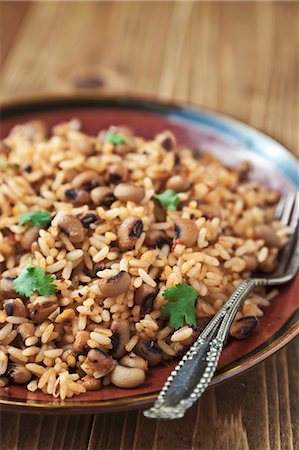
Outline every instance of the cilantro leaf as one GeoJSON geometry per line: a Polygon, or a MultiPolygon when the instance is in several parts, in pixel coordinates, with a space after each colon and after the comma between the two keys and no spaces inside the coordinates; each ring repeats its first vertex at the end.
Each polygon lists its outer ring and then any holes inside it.
{"type": "Polygon", "coordinates": [[[54,278],[52,275],[48,274],[46,275],[44,271],[38,266],[37,266],[33,268],[34,270],[34,274],[36,278],[36,290],[38,290],[41,295],[46,296],[54,295],[57,289],[55,284],[54,283],[54,278]]]}
{"type": "Polygon", "coordinates": [[[18,277],[13,281],[13,285],[16,292],[23,296],[30,297],[36,289],[36,282],[31,261],[29,261],[18,277]]]}
{"type": "Polygon", "coordinates": [[[154,194],[154,198],[156,198],[162,205],[165,209],[170,210],[177,210],[177,207],[180,201],[180,199],[176,192],[171,189],[167,189],[161,194],[154,194]]]}
{"type": "Polygon", "coordinates": [[[36,266],[32,266],[31,260],[30,259],[18,277],[13,281],[13,285],[16,292],[23,296],[30,297],[36,290],[42,295],[47,296],[55,294],[57,289],[54,283],[54,277],[51,275],[46,275],[44,271],[40,267],[36,266]]]}
{"type": "Polygon", "coordinates": [[[19,225],[23,225],[27,222],[28,222],[33,226],[46,226],[50,223],[52,218],[51,214],[47,211],[39,210],[35,211],[32,211],[25,213],[21,215],[19,221],[19,225]]]}
{"type": "Polygon", "coordinates": [[[175,286],[164,291],[162,295],[168,300],[168,303],[163,306],[162,311],[162,316],[169,316],[169,326],[176,329],[181,328],[185,324],[191,324],[196,325],[195,305],[195,301],[197,297],[197,293],[195,289],[191,286],[184,284],[180,283],[175,286]]]}
{"type": "Polygon", "coordinates": [[[108,142],[109,142],[115,145],[125,143],[127,143],[127,139],[125,135],[121,133],[118,134],[114,134],[110,132],[107,132],[105,136],[105,141],[108,142]]]}

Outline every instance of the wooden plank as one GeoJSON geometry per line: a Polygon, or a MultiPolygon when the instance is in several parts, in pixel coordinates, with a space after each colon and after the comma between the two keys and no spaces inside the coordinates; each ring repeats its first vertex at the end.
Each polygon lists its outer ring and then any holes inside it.
{"type": "Polygon", "coordinates": [[[138,438],[138,434],[136,432],[136,425],[137,419],[139,412],[137,411],[129,411],[125,413],[125,419],[123,428],[121,432],[121,440],[120,449],[123,450],[131,450],[134,446],[134,440],[136,435],[138,438]]]}
{"type": "MultiPolygon", "coordinates": [[[[18,431],[18,437],[17,448],[21,450],[28,450],[26,449],[36,450],[40,436],[41,432],[42,416],[40,415],[35,416],[33,415],[26,415],[22,414],[20,417],[20,421],[18,431]]],[[[13,430],[10,431],[13,433],[13,430]]]]}
{"type": "Polygon", "coordinates": [[[5,449],[15,450],[17,447],[18,438],[19,434],[20,419],[21,415],[12,413],[0,413],[0,446],[1,450],[7,450],[5,449]]]}
{"type": "Polygon", "coordinates": [[[286,351],[277,355],[277,360],[280,362],[277,365],[277,370],[279,381],[278,385],[279,399],[279,407],[280,429],[280,439],[282,447],[288,449],[293,450],[294,441],[293,441],[291,420],[289,382],[288,375],[287,356],[286,351]]]}
{"type": "MultiPolygon", "coordinates": [[[[289,404],[291,419],[292,429],[294,448],[298,445],[299,439],[299,404],[298,400],[299,396],[299,385],[298,381],[299,365],[299,338],[297,338],[289,344],[285,350],[287,357],[288,379],[287,381],[289,390],[289,404]]],[[[280,378],[278,382],[281,382],[280,378]]]]}
{"type": "Polygon", "coordinates": [[[24,1],[18,2],[4,1],[0,1],[0,17],[2,18],[1,22],[0,33],[0,63],[2,67],[8,54],[10,50],[14,44],[20,28],[22,27],[22,23],[25,17],[29,10],[30,2],[24,1]]]}
{"type": "Polygon", "coordinates": [[[48,450],[52,449],[56,434],[57,430],[57,425],[59,420],[59,416],[42,415],[42,420],[41,431],[39,436],[37,448],[39,449],[48,450]]]}
{"type": "Polygon", "coordinates": [[[265,365],[266,385],[267,397],[268,405],[269,427],[269,444],[271,449],[280,449],[281,447],[280,431],[279,408],[279,398],[278,385],[279,379],[277,373],[277,359],[275,355],[274,357],[270,358],[265,365]]]}

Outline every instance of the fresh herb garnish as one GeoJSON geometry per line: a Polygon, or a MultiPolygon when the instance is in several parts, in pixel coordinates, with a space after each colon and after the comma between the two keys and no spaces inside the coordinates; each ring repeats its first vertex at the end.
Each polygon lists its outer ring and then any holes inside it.
{"type": "Polygon", "coordinates": [[[171,189],[167,189],[161,194],[154,194],[154,198],[156,198],[162,205],[165,209],[170,210],[177,210],[177,207],[180,201],[180,199],[177,193],[171,189]]]}
{"type": "Polygon", "coordinates": [[[4,168],[4,169],[8,168],[15,169],[19,169],[20,167],[21,166],[17,163],[15,163],[7,162],[4,158],[0,157],[0,167],[4,168]]]}
{"type": "Polygon", "coordinates": [[[180,283],[175,286],[164,291],[162,295],[169,301],[162,308],[162,316],[169,316],[169,323],[170,327],[177,329],[181,327],[185,324],[191,324],[196,325],[195,305],[195,301],[197,297],[197,293],[195,289],[191,286],[184,284],[180,283]]]}
{"type": "Polygon", "coordinates": [[[18,277],[13,281],[13,285],[16,292],[23,296],[30,297],[37,290],[41,295],[45,296],[49,296],[55,294],[57,288],[54,282],[54,277],[51,275],[46,275],[44,271],[38,266],[32,266],[32,262],[33,261],[29,260],[18,277]]]}
{"type": "Polygon", "coordinates": [[[19,221],[19,225],[23,225],[27,222],[28,222],[33,226],[48,226],[51,221],[52,217],[50,213],[47,211],[39,210],[37,211],[32,211],[25,213],[21,215],[19,221]]]}
{"type": "Polygon", "coordinates": [[[114,134],[110,132],[107,132],[105,136],[105,141],[108,142],[109,142],[115,145],[126,143],[127,143],[127,139],[125,135],[121,133],[117,134],[114,134]]]}

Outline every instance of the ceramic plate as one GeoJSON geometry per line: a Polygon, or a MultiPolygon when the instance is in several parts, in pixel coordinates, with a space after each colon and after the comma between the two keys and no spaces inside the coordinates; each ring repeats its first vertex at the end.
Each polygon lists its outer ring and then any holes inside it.
{"type": "MultiPolygon", "coordinates": [[[[50,125],[76,117],[82,121],[84,131],[95,134],[101,129],[112,125],[127,125],[133,128],[136,133],[148,138],[165,129],[171,129],[175,134],[179,142],[212,153],[229,165],[245,159],[250,160],[254,168],[252,175],[253,179],[259,179],[284,193],[295,190],[298,185],[298,164],[295,158],[281,145],[269,137],[241,123],[216,113],[187,106],[165,103],[156,100],[132,97],[128,98],[90,93],[81,95],[50,95],[7,101],[2,108],[2,117],[1,136],[5,136],[14,124],[33,119],[43,119],[50,125]]],[[[0,402],[2,409],[37,413],[43,410],[48,413],[64,414],[114,411],[147,406],[152,403],[175,364],[174,362],[167,367],[159,367],[151,369],[143,386],[133,390],[123,390],[110,386],[96,392],[92,392],[64,401],[59,401],[41,393],[31,393],[22,386],[13,385],[0,389],[0,402]]],[[[299,315],[297,290],[299,285],[299,275],[295,281],[282,289],[279,296],[272,301],[271,307],[267,308],[256,332],[244,341],[231,341],[226,347],[221,358],[217,373],[210,386],[215,386],[247,370],[271,355],[296,336],[299,331],[299,315]]]]}

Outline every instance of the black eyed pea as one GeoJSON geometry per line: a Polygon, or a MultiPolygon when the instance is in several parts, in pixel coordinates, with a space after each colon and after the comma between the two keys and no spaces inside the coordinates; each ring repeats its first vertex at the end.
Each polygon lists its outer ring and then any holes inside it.
{"type": "Polygon", "coordinates": [[[8,299],[3,302],[3,306],[6,313],[9,316],[27,317],[27,309],[24,304],[22,300],[19,298],[15,298],[13,299],[8,299]]]}
{"type": "Polygon", "coordinates": [[[267,205],[270,205],[276,207],[276,206],[279,201],[281,197],[281,193],[277,191],[271,191],[267,193],[267,196],[266,201],[267,205]]]}
{"type": "Polygon", "coordinates": [[[101,186],[96,188],[91,191],[91,198],[93,203],[98,206],[105,206],[109,207],[115,200],[114,194],[112,189],[108,187],[104,186],[101,186]]]}
{"type": "Polygon", "coordinates": [[[119,200],[123,202],[127,202],[130,201],[135,203],[138,204],[142,201],[145,195],[145,193],[144,188],[141,187],[133,184],[127,183],[120,183],[115,187],[113,192],[115,197],[119,200]]]}
{"type": "MultiPolygon", "coordinates": [[[[95,378],[99,378],[107,374],[113,370],[114,364],[112,357],[103,351],[98,349],[91,349],[88,353],[86,358],[84,362],[80,367],[85,371],[86,366],[92,369],[95,378]]],[[[87,372],[88,376],[90,374],[87,372]]]]}
{"type": "Polygon", "coordinates": [[[273,272],[277,267],[278,266],[277,255],[275,254],[270,253],[265,260],[261,263],[259,263],[259,268],[262,272],[269,273],[273,272]]]}
{"type": "Polygon", "coordinates": [[[15,277],[5,277],[0,279],[0,298],[1,300],[6,299],[16,298],[18,295],[15,290],[13,284],[14,279],[15,281],[15,277]]]}
{"type": "Polygon", "coordinates": [[[88,391],[100,390],[102,383],[102,379],[97,379],[91,376],[87,375],[82,378],[82,384],[85,388],[88,391]]]}
{"type": "Polygon", "coordinates": [[[138,340],[140,341],[137,344],[134,348],[134,353],[135,353],[143,358],[148,361],[150,367],[153,367],[159,365],[163,358],[162,352],[160,348],[157,343],[138,340]]]}
{"type": "Polygon", "coordinates": [[[177,242],[186,246],[186,247],[190,247],[196,243],[198,236],[198,230],[194,220],[181,218],[176,220],[175,225],[175,230],[177,241],[177,242]]]}
{"type": "Polygon", "coordinates": [[[155,139],[166,151],[170,151],[175,149],[174,148],[176,147],[176,139],[172,132],[168,131],[164,131],[156,136],[155,139]]]}
{"type": "Polygon", "coordinates": [[[128,320],[118,319],[112,322],[111,326],[111,330],[113,333],[112,339],[111,337],[113,347],[111,353],[114,358],[119,358],[123,357],[126,353],[125,345],[129,342],[130,338],[130,326],[128,320]]]}
{"type": "Polygon", "coordinates": [[[154,214],[156,222],[165,222],[167,214],[166,211],[159,201],[156,199],[154,199],[154,214]]]}
{"type": "Polygon", "coordinates": [[[251,272],[256,270],[259,264],[258,260],[256,256],[257,255],[250,253],[252,254],[246,254],[242,256],[242,257],[246,264],[246,270],[250,271],[251,272]]]}
{"type": "Polygon", "coordinates": [[[134,149],[133,140],[131,140],[130,143],[125,143],[117,144],[115,147],[115,153],[121,156],[123,156],[133,151],[134,149]]]}
{"type": "Polygon", "coordinates": [[[84,205],[90,203],[90,195],[87,191],[80,189],[68,189],[64,191],[64,196],[67,201],[69,201],[75,205],[84,205]]]}
{"type": "Polygon", "coordinates": [[[198,207],[201,211],[203,216],[204,217],[208,219],[212,219],[216,217],[217,217],[221,218],[222,216],[221,210],[217,206],[209,204],[201,203],[200,204],[199,202],[198,207]]]}
{"type": "Polygon", "coordinates": [[[33,323],[23,323],[18,326],[17,330],[21,337],[23,341],[23,342],[29,337],[33,336],[35,332],[35,327],[33,323]]]}
{"type": "Polygon", "coordinates": [[[47,317],[57,308],[57,304],[53,304],[53,303],[50,304],[46,302],[47,303],[39,304],[40,303],[35,304],[31,311],[30,312],[30,317],[32,321],[36,324],[41,323],[46,320],[47,317]]]}
{"type": "Polygon", "coordinates": [[[125,136],[125,142],[120,143],[115,145],[114,148],[115,153],[121,156],[123,156],[135,150],[135,142],[133,133],[131,129],[127,127],[118,127],[117,131],[125,136]]]}
{"type": "Polygon", "coordinates": [[[171,244],[171,239],[167,236],[165,232],[161,230],[150,230],[146,232],[145,244],[149,247],[152,248],[159,247],[157,248],[161,248],[166,244],[171,244]]]}
{"type": "Polygon", "coordinates": [[[116,365],[111,377],[111,380],[114,385],[120,388],[133,388],[138,386],[144,383],[145,379],[145,373],[143,369],[137,368],[132,368],[123,366],[119,364],[120,365],[116,365]]]}
{"type": "Polygon", "coordinates": [[[102,185],[103,181],[101,177],[97,172],[90,170],[89,171],[85,171],[76,176],[72,181],[72,187],[76,189],[82,189],[88,191],[90,191],[96,187],[102,185]]]}
{"type": "Polygon", "coordinates": [[[127,180],[128,176],[128,171],[127,167],[121,164],[112,164],[112,165],[108,167],[107,172],[105,176],[105,180],[110,186],[114,186],[118,184],[127,180]]]}
{"type": "Polygon", "coordinates": [[[230,331],[230,335],[235,338],[238,339],[244,339],[248,337],[256,328],[258,324],[258,320],[257,317],[253,316],[248,316],[240,319],[234,322],[231,326],[230,331]]]}
{"type": "Polygon", "coordinates": [[[120,364],[124,366],[134,368],[138,368],[143,370],[146,372],[148,369],[148,361],[139,356],[134,355],[130,354],[131,355],[126,355],[120,360],[120,364]]]}
{"type": "Polygon", "coordinates": [[[188,346],[183,344],[180,342],[177,342],[173,343],[172,347],[175,353],[176,358],[177,357],[180,357],[184,355],[188,349],[188,346]]]}
{"type": "Polygon", "coordinates": [[[140,236],[143,230],[143,224],[142,220],[137,217],[129,216],[122,223],[118,228],[117,233],[119,240],[119,245],[121,250],[124,251],[132,250],[134,247],[137,240],[140,236]]]}
{"type": "Polygon", "coordinates": [[[171,189],[176,192],[183,192],[188,191],[191,187],[191,183],[185,178],[179,175],[174,175],[167,180],[166,187],[167,189],[171,189]]]}
{"type": "Polygon", "coordinates": [[[12,363],[14,364],[10,364],[8,369],[6,373],[6,375],[13,383],[20,384],[24,384],[28,382],[32,377],[32,375],[30,371],[25,367],[21,365],[12,363]]]}
{"type": "Polygon", "coordinates": [[[79,152],[87,156],[90,156],[96,152],[96,148],[95,143],[94,143],[92,138],[90,138],[82,133],[78,131],[73,131],[72,129],[72,131],[68,133],[69,142],[70,142],[71,149],[79,152]]]}
{"type": "Polygon", "coordinates": [[[111,384],[111,378],[112,374],[110,371],[110,373],[104,376],[102,380],[102,382],[103,386],[107,386],[111,384]]]}
{"type": "Polygon", "coordinates": [[[272,207],[268,207],[264,209],[264,219],[266,223],[272,222],[275,218],[275,216],[276,208],[272,207]]]}
{"type": "Polygon", "coordinates": [[[154,300],[158,294],[158,290],[154,287],[148,285],[144,283],[135,291],[134,302],[136,305],[140,305],[140,314],[143,316],[149,312],[151,311],[154,300]]]}
{"type": "Polygon", "coordinates": [[[30,250],[31,248],[32,243],[36,241],[38,239],[40,227],[32,227],[25,231],[23,235],[21,235],[20,242],[21,246],[26,250],[30,250]]]}
{"type": "Polygon", "coordinates": [[[253,238],[256,239],[262,239],[265,241],[265,245],[269,247],[275,247],[280,248],[281,244],[280,240],[277,235],[274,229],[268,225],[262,224],[260,224],[255,226],[253,234],[253,238]]]}
{"type": "Polygon", "coordinates": [[[72,215],[63,214],[59,219],[58,223],[58,227],[60,231],[67,235],[71,242],[76,244],[82,242],[85,236],[84,228],[82,224],[79,219],[78,219],[72,215]]]}
{"type": "Polygon", "coordinates": [[[118,274],[112,277],[104,279],[101,279],[99,284],[101,292],[104,296],[109,297],[114,297],[122,294],[128,291],[129,288],[131,283],[131,279],[130,275],[126,272],[121,270],[118,274]]]}
{"type": "Polygon", "coordinates": [[[98,220],[96,215],[94,213],[90,212],[84,215],[84,216],[80,218],[80,222],[81,222],[84,228],[89,228],[90,225],[95,223],[98,220]]]}

